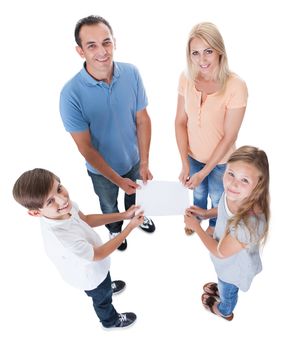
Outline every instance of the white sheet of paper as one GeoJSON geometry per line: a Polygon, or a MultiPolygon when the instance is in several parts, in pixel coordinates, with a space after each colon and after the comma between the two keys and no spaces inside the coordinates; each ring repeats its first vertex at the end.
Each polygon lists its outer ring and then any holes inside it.
{"type": "Polygon", "coordinates": [[[190,207],[189,190],[183,186],[180,182],[164,181],[148,181],[145,186],[141,180],[137,180],[137,182],[142,188],[136,191],[136,205],[139,205],[144,212],[144,216],[156,216],[179,215],[184,215],[185,209],[190,207]]]}

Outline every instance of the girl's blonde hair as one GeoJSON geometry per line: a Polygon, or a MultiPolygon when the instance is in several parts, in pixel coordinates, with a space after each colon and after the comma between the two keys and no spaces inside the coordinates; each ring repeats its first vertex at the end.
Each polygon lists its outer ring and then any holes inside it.
{"type": "Polygon", "coordinates": [[[257,185],[253,190],[249,197],[243,202],[238,211],[228,222],[225,234],[219,243],[220,244],[223,239],[229,232],[230,228],[236,228],[241,221],[245,224],[249,231],[252,239],[263,245],[267,238],[268,231],[269,227],[270,213],[269,181],[269,162],[266,153],[256,147],[248,146],[239,147],[235,152],[233,152],[228,161],[228,164],[239,161],[245,162],[255,167],[260,173],[257,185]],[[258,215],[258,211],[265,216],[266,223],[262,234],[257,240],[257,234],[253,225],[250,225],[249,218],[254,215],[258,215]]]}
{"type": "Polygon", "coordinates": [[[219,69],[215,77],[215,80],[219,81],[222,89],[224,88],[228,78],[232,74],[229,69],[227,56],[225,47],[223,39],[219,31],[216,26],[212,23],[208,22],[203,22],[194,26],[191,31],[188,38],[186,50],[187,62],[187,71],[189,76],[192,80],[196,80],[198,73],[198,69],[193,63],[191,59],[190,42],[195,38],[201,39],[208,43],[209,46],[219,54],[219,69]]]}

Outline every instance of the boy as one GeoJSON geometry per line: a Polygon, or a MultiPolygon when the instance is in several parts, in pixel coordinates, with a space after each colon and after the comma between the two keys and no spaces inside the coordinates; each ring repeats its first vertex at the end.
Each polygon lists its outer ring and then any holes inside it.
{"type": "Polygon", "coordinates": [[[124,213],[100,214],[84,215],[78,208],[77,204],[71,201],[67,190],[62,186],[58,177],[48,170],[36,168],[23,173],[16,182],[13,189],[13,196],[18,203],[27,208],[30,215],[36,217],[40,217],[43,238],[46,251],[49,257],[54,263],[64,279],[70,284],[85,291],[87,295],[92,298],[95,311],[102,324],[105,328],[130,326],[136,319],[136,315],[130,312],[119,314],[112,304],[112,293],[121,291],[125,286],[125,281],[111,281],[109,270],[110,264],[109,256],[124,240],[134,228],[143,223],[143,212],[135,216],[136,207],[132,206],[124,213]],[[117,221],[124,219],[132,219],[119,235],[104,244],[98,235],[92,228],[98,226],[117,221]]]}

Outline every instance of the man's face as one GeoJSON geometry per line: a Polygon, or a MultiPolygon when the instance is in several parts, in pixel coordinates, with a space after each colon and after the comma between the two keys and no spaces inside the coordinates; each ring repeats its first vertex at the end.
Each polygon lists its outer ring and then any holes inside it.
{"type": "Polygon", "coordinates": [[[113,62],[113,52],[115,48],[115,41],[110,32],[109,28],[103,23],[101,23],[94,25],[85,25],[81,27],[80,33],[81,47],[77,45],[76,49],[80,56],[86,60],[86,68],[89,74],[93,76],[95,79],[100,80],[105,79],[105,75],[112,74],[113,62]]]}

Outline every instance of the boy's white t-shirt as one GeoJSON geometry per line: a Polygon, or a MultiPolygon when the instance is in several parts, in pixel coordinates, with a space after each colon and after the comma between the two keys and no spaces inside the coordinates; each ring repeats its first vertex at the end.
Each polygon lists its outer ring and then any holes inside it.
{"type": "Polygon", "coordinates": [[[76,203],[72,202],[71,217],[66,220],[55,220],[42,217],[41,222],[42,233],[45,249],[49,257],[55,265],[65,281],[73,286],[83,290],[91,290],[96,288],[106,277],[109,271],[110,265],[110,256],[98,261],[93,261],[94,253],[93,247],[102,246],[102,241],[99,235],[86,223],[79,217],[78,213],[79,209],[76,203]]]}

